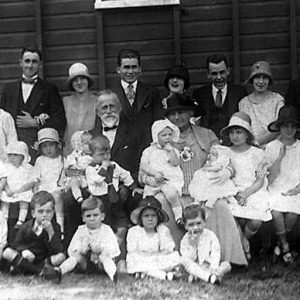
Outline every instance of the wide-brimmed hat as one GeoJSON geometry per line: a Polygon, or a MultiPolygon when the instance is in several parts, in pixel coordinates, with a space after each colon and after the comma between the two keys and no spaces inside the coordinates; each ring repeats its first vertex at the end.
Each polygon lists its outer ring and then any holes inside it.
{"type": "Polygon", "coordinates": [[[74,88],[72,86],[72,82],[75,77],[80,76],[87,78],[88,82],[88,87],[90,87],[94,84],[94,80],[90,74],[86,65],[82,63],[75,63],[69,67],[69,76],[67,80],[66,85],[69,90],[74,90],[74,88]]]}
{"type": "Polygon", "coordinates": [[[252,83],[253,78],[257,75],[267,75],[270,79],[270,86],[273,82],[273,77],[270,64],[268,62],[264,61],[257,61],[251,67],[249,76],[247,80],[248,83],[252,83]]]}
{"type": "Polygon", "coordinates": [[[236,112],[230,118],[228,126],[224,127],[220,132],[220,135],[225,138],[228,139],[229,139],[229,129],[233,127],[240,127],[244,129],[248,132],[249,136],[251,142],[254,142],[254,135],[253,130],[251,126],[251,119],[249,115],[247,113],[243,112],[236,112]]]}
{"type": "Polygon", "coordinates": [[[26,144],[24,142],[20,141],[16,141],[9,144],[8,145],[6,148],[6,153],[9,154],[16,154],[23,155],[24,157],[23,163],[27,163],[30,162],[31,158],[28,152],[28,148],[26,144]]]}
{"type": "Polygon", "coordinates": [[[166,104],[166,109],[165,113],[166,117],[170,112],[181,110],[190,110],[194,111],[196,117],[200,116],[204,116],[206,112],[205,111],[196,101],[196,100],[187,95],[183,94],[175,94],[171,96],[171,97],[167,99],[166,104]]]}
{"type": "Polygon", "coordinates": [[[160,223],[167,222],[169,219],[168,215],[162,208],[162,206],[160,202],[153,196],[147,196],[139,202],[138,207],[133,210],[130,215],[130,220],[131,218],[132,223],[137,224],[139,223],[139,218],[142,211],[148,208],[154,209],[157,213],[158,217],[158,224],[160,223]]]}
{"type": "Polygon", "coordinates": [[[276,121],[272,122],[268,125],[268,130],[271,132],[279,132],[280,130],[280,125],[284,123],[288,123],[289,122],[297,124],[297,125],[299,129],[300,123],[300,119],[299,112],[297,108],[291,105],[286,105],[288,106],[283,106],[279,111],[278,117],[276,121]]]}
{"type": "Polygon", "coordinates": [[[37,134],[38,140],[38,145],[40,145],[45,142],[49,141],[50,142],[54,142],[58,143],[60,142],[58,132],[53,128],[42,128],[44,129],[40,129],[37,134]]]}
{"type": "Polygon", "coordinates": [[[175,77],[180,78],[184,80],[184,89],[187,89],[190,85],[190,78],[189,74],[188,69],[181,65],[175,65],[168,70],[166,76],[164,80],[164,86],[168,89],[169,89],[168,85],[169,79],[175,77]]]}

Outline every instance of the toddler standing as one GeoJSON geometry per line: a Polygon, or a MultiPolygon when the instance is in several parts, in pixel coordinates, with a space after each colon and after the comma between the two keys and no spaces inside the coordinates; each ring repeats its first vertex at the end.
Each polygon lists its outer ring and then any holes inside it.
{"type": "Polygon", "coordinates": [[[143,196],[154,195],[154,197],[157,193],[162,192],[172,208],[176,222],[179,224],[182,220],[182,208],[179,197],[181,196],[184,183],[183,174],[179,165],[180,162],[178,150],[172,146],[173,142],[178,141],[180,133],[178,128],[168,120],[159,120],[154,122],[152,126],[152,145],[144,150],[141,158],[139,178],[141,183],[145,185],[143,196]]]}
{"type": "Polygon", "coordinates": [[[28,208],[32,195],[32,189],[36,181],[33,175],[33,167],[29,164],[30,158],[27,145],[23,142],[17,141],[8,145],[6,150],[8,158],[7,164],[2,167],[6,168],[0,172],[1,176],[0,185],[0,192],[2,192],[1,201],[2,199],[2,207],[1,207],[4,218],[7,220],[9,215],[9,209],[10,203],[19,203],[19,216],[14,228],[18,229],[24,222],[28,212],[28,208]]]}
{"type": "Polygon", "coordinates": [[[202,168],[194,173],[192,180],[189,186],[189,191],[192,198],[197,202],[205,202],[206,207],[212,208],[217,200],[220,198],[226,198],[235,195],[238,191],[237,187],[234,184],[230,178],[224,182],[220,183],[215,183],[213,179],[218,175],[215,174],[226,168],[233,174],[233,170],[230,166],[230,160],[226,154],[228,148],[217,144],[211,147],[206,162],[202,168]]]}
{"type": "Polygon", "coordinates": [[[71,154],[67,156],[66,160],[64,184],[65,188],[71,188],[72,194],[76,200],[80,203],[84,200],[82,195],[81,188],[87,188],[87,183],[85,173],[87,167],[91,164],[93,160],[91,154],[88,144],[92,137],[87,131],[77,131],[72,135],[71,139],[71,143],[73,150],[71,154]]]}
{"type": "Polygon", "coordinates": [[[55,200],[55,211],[57,223],[60,225],[62,232],[64,232],[64,214],[63,210],[62,189],[59,185],[60,180],[63,173],[64,167],[64,159],[61,154],[61,150],[62,151],[58,133],[55,129],[51,128],[44,128],[38,131],[38,148],[41,154],[36,160],[34,167],[35,169],[35,175],[37,179],[37,182],[34,188],[35,192],[44,190],[52,194],[55,200]]]}
{"type": "Polygon", "coordinates": [[[72,239],[68,249],[69,258],[58,267],[53,269],[52,272],[48,272],[48,279],[55,279],[60,283],[62,275],[73,270],[77,267],[81,270],[88,273],[98,270],[96,269],[104,270],[111,280],[116,283],[117,279],[117,269],[114,260],[120,253],[117,239],[112,230],[108,225],[102,223],[105,217],[104,206],[101,200],[92,196],[83,201],[81,206],[83,225],[79,226],[72,239]]]}
{"type": "Polygon", "coordinates": [[[179,253],[174,250],[175,245],[168,228],[163,223],[168,221],[168,215],[162,208],[161,204],[157,199],[152,196],[146,196],[139,204],[137,208],[133,210],[130,216],[132,222],[137,225],[128,230],[127,239],[127,251],[128,251],[126,260],[128,273],[132,274],[136,274],[136,277],[148,275],[160,279],[165,279],[172,280],[174,273],[171,271],[181,263],[181,259],[179,253]]]}
{"type": "Polygon", "coordinates": [[[286,263],[293,261],[292,253],[290,250],[290,244],[292,237],[292,230],[300,213],[300,142],[296,137],[297,131],[300,127],[300,122],[299,113],[295,107],[291,106],[286,106],[281,109],[277,120],[269,124],[268,128],[270,132],[280,132],[279,138],[266,145],[266,156],[270,163],[269,173],[268,177],[269,183],[268,189],[270,193],[270,206],[273,217],[273,222],[278,240],[278,246],[275,247],[274,252],[275,256],[281,256],[286,263]]]}
{"type": "Polygon", "coordinates": [[[228,261],[220,262],[221,254],[220,245],[217,236],[211,231],[205,228],[205,209],[201,207],[199,203],[192,203],[185,208],[183,217],[185,228],[187,232],[182,239],[180,245],[180,250],[182,257],[183,264],[186,270],[190,274],[189,278],[189,282],[192,282],[194,277],[204,280],[213,284],[220,282],[223,276],[231,270],[231,265],[228,261]]]}

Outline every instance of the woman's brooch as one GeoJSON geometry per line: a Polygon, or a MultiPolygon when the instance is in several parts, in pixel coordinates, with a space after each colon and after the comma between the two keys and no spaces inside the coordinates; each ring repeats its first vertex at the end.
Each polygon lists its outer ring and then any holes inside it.
{"type": "Polygon", "coordinates": [[[189,147],[184,147],[182,151],[180,151],[180,157],[183,162],[187,162],[191,160],[191,159],[194,155],[194,154],[189,147]]]}

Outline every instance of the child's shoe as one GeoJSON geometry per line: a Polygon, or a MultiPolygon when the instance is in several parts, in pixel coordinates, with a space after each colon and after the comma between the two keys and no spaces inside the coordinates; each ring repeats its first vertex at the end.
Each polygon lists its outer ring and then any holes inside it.
{"type": "Polygon", "coordinates": [[[209,278],[209,281],[211,284],[218,285],[220,284],[220,278],[214,274],[211,274],[209,278]]]}
{"type": "Polygon", "coordinates": [[[55,268],[47,264],[43,267],[43,268],[40,274],[41,277],[47,279],[45,280],[50,280],[56,283],[60,283],[62,279],[62,274],[60,268],[55,268]]]}
{"type": "Polygon", "coordinates": [[[168,281],[172,281],[174,277],[174,273],[172,272],[167,272],[166,274],[166,278],[168,281]]]}

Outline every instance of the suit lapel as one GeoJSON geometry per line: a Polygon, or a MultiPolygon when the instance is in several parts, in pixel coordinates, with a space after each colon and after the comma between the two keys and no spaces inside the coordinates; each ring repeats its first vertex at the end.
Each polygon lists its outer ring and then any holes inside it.
{"type": "Polygon", "coordinates": [[[111,149],[111,156],[114,157],[120,147],[124,142],[124,138],[125,138],[127,130],[125,125],[124,127],[124,124],[120,124],[120,122],[115,136],[115,139],[111,149]]]}
{"type": "Polygon", "coordinates": [[[10,112],[12,116],[16,117],[18,113],[18,108],[20,99],[22,98],[21,93],[22,93],[21,88],[21,81],[17,81],[15,84],[15,87],[12,91],[11,89],[11,94],[12,96],[10,100],[11,100],[11,104],[10,102],[9,104],[11,108],[11,112],[10,112]]]}
{"type": "Polygon", "coordinates": [[[137,114],[139,114],[139,113],[145,104],[145,103],[147,99],[147,95],[148,95],[147,91],[143,85],[139,80],[138,82],[136,92],[135,100],[137,109],[137,114]]]}

